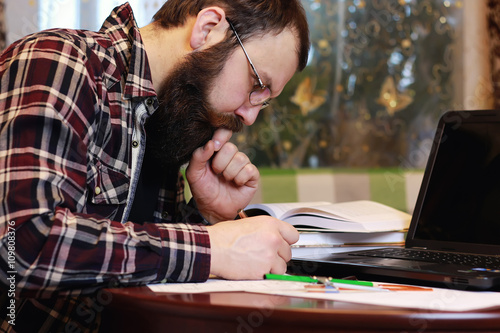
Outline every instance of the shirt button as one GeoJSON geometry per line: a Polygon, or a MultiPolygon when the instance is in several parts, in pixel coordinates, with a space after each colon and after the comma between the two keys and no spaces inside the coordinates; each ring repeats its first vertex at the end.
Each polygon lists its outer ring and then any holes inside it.
{"type": "Polygon", "coordinates": [[[132,147],[135,148],[137,148],[139,145],[138,141],[134,140],[132,143],[132,147]]]}
{"type": "Polygon", "coordinates": [[[96,188],[95,186],[95,194],[98,195],[101,193],[101,189],[98,185],[96,188]]]}
{"type": "Polygon", "coordinates": [[[108,287],[112,288],[116,288],[120,285],[118,281],[116,279],[112,279],[110,282],[108,287]]]}

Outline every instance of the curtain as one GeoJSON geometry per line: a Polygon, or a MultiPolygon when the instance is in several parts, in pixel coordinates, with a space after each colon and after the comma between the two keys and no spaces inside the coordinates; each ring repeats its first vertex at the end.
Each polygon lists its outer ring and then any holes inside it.
{"type": "Polygon", "coordinates": [[[5,5],[4,0],[0,0],[0,52],[4,50],[6,46],[6,33],[5,14],[5,5]]]}
{"type": "Polygon", "coordinates": [[[490,60],[490,38],[489,27],[486,19],[489,13],[488,4],[488,0],[476,0],[472,1],[464,1],[464,12],[463,23],[461,29],[463,32],[463,46],[461,50],[463,59],[462,73],[463,79],[463,102],[463,109],[475,110],[480,109],[489,109],[493,107],[493,101],[492,70],[490,60]]]}
{"type": "Polygon", "coordinates": [[[494,105],[495,109],[500,109],[500,0],[489,0],[488,5],[488,28],[491,40],[490,45],[490,59],[493,85],[494,105]]]}

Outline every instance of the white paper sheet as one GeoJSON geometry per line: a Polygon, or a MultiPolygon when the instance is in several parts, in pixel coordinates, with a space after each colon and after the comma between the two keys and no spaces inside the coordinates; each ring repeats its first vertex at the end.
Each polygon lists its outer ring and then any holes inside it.
{"type": "Polygon", "coordinates": [[[256,280],[234,281],[215,279],[210,279],[203,283],[179,283],[153,284],[147,285],[151,290],[155,292],[186,293],[222,292],[230,292],[245,291],[271,293],[275,291],[285,292],[290,291],[304,292],[305,283],[301,282],[270,280],[256,280]]]}
{"type": "Polygon", "coordinates": [[[500,293],[494,292],[476,292],[434,288],[430,291],[392,291],[388,292],[364,291],[332,293],[311,293],[306,291],[304,287],[307,284],[300,282],[267,280],[245,281],[232,281],[211,279],[203,283],[186,283],[152,284],[147,286],[154,292],[185,293],[226,292],[233,292],[238,291],[307,298],[342,301],[365,304],[418,309],[423,310],[450,311],[469,311],[494,308],[500,307],[500,293]]]}
{"type": "Polygon", "coordinates": [[[433,291],[408,291],[386,292],[382,295],[378,292],[364,292],[329,294],[325,294],[290,292],[278,292],[277,295],[290,296],[342,301],[354,303],[367,304],[385,306],[417,309],[421,310],[450,311],[460,312],[487,309],[500,307],[500,293],[474,292],[470,292],[446,289],[433,288],[433,291]]]}

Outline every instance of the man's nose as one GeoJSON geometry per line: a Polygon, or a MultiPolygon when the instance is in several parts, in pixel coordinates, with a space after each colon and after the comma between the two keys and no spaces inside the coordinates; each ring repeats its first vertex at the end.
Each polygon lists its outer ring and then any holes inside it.
{"type": "Polygon", "coordinates": [[[240,117],[243,123],[247,126],[248,126],[252,125],[255,121],[258,115],[261,108],[261,106],[260,105],[256,106],[248,105],[250,106],[242,106],[238,109],[236,110],[235,114],[240,117]]]}

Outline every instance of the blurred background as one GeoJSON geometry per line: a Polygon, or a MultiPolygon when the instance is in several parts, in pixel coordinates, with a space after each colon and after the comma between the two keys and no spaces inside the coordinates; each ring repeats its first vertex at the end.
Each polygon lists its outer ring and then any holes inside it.
{"type": "MultiPolygon", "coordinates": [[[[305,200],[315,196],[311,194],[301,195],[296,174],[305,170],[332,173],[357,170],[386,171],[396,177],[391,186],[386,172],[382,181],[397,201],[398,191],[394,185],[401,181],[407,187],[408,182],[403,173],[422,170],[425,166],[438,119],[446,110],[499,108],[500,28],[500,5],[498,0],[302,0],[310,25],[312,48],[306,70],[294,76],[280,96],[273,101],[270,107],[262,111],[254,125],[233,136],[233,140],[261,170],[263,176],[292,175],[281,185],[268,185],[280,190],[281,195],[270,194],[271,201],[305,200]],[[286,189],[291,181],[294,195],[289,196],[286,189]]],[[[0,0],[2,47],[29,33],[55,27],[78,28],[97,30],[113,8],[123,2],[112,0],[0,0]]],[[[129,0],[140,27],[148,24],[163,2],[156,0],[129,0]]],[[[337,194],[326,197],[337,202],[353,183],[351,179],[337,194]]],[[[396,205],[411,210],[413,195],[403,204],[396,205]]],[[[369,190],[367,196],[373,199],[373,191],[369,190]]],[[[267,201],[262,195],[258,201],[267,201]]],[[[382,200],[388,195],[381,193],[382,200]]],[[[322,179],[317,186],[325,184],[322,179]]],[[[415,184],[418,192],[418,177],[415,184]]]]}

